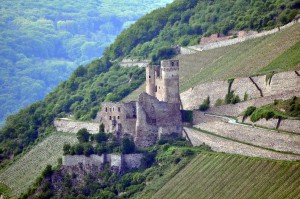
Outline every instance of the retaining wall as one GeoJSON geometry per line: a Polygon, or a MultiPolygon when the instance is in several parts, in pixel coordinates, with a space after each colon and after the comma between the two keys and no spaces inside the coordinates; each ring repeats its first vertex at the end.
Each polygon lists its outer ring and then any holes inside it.
{"type": "Polygon", "coordinates": [[[271,30],[267,31],[263,31],[259,33],[248,35],[236,38],[223,41],[215,42],[203,45],[201,45],[189,46],[188,48],[193,50],[188,51],[188,50],[180,52],[183,54],[190,54],[197,53],[197,51],[200,51],[213,49],[222,47],[232,45],[246,41],[252,39],[273,34],[287,28],[292,26],[293,25],[298,22],[300,22],[300,19],[296,20],[295,20],[279,28],[275,28],[271,30]]]}
{"type": "Polygon", "coordinates": [[[78,164],[89,165],[102,165],[106,163],[110,163],[110,167],[118,168],[116,169],[120,171],[135,169],[135,168],[139,168],[141,165],[141,161],[143,157],[143,154],[104,154],[100,156],[98,155],[94,155],[94,154],[87,157],[83,155],[72,155],[63,156],[62,161],[62,165],[65,166],[77,166],[78,164]]]}
{"type": "Polygon", "coordinates": [[[100,124],[99,123],[87,122],[82,122],[65,119],[61,118],[63,119],[55,119],[54,124],[55,127],[57,131],[64,132],[77,133],[80,129],[85,128],[87,129],[90,134],[96,134],[99,132],[99,128],[100,124]]]}
{"type": "MultiPolygon", "coordinates": [[[[280,130],[282,130],[290,132],[299,133],[300,135],[300,120],[290,120],[286,119],[288,120],[281,120],[281,121],[278,128],[280,130]]],[[[261,126],[269,128],[276,129],[278,123],[278,119],[271,119],[267,120],[263,118],[258,121],[254,123],[249,119],[251,118],[248,118],[243,122],[246,123],[261,126]]],[[[242,121],[242,117],[240,117],[237,119],[241,122],[242,121]]]]}
{"type": "MultiPolygon", "coordinates": [[[[271,98],[273,100],[275,99],[271,96],[276,96],[275,100],[276,99],[285,99],[289,98],[293,96],[299,96],[300,88],[300,76],[295,71],[290,71],[274,74],[271,79],[270,84],[266,81],[266,75],[249,78],[235,78],[230,89],[243,100],[246,92],[248,96],[248,100],[253,99],[264,102],[264,101],[269,102],[271,98]]],[[[184,109],[189,110],[198,109],[200,104],[209,96],[210,98],[210,106],[214,106],[215,102],[219,99],[224,99],[228,91],[228,87],[229,85],[227,81],[215,81],[215,82],[200,84],[184,92],[180,95],[183,106],[184,109]]],[[[253,100],[252,103],[248,103],[253,105],[253,100]]]]}

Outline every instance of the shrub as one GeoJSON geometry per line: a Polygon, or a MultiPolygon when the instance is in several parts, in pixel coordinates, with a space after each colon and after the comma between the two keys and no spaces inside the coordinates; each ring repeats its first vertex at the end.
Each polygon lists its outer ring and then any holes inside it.
{"type": "Polygon", "coordinates": [[[51,175],[52,175],[53,172],[52,167],[51,165],[47,165],[43,172],[42,173],[42,177],[47,177],[51,175]]]}
{"type": "Polygon", "coordinates": [[[210,101],[210,97],[208,96],[199,107],[200,112],[201,111],[205,111],[209,109],[210,101]]]}
{"type": "Polygon", "coordinates": [[[90,137],[90,135],[86,128],[84,128],[80,129],[77,133],[77,138],[79,142],[88,142],[90,137]]]}
{"type": "Polygon", "coordinates": [[[107,137],[106,133],[102,132],[98,132],[100,133],[96,134],[93,136],[95,141],[98,143],[104,142],[107,141],[108,138],[107,137]]]}
{"type": "Polygon", "coordinates": [[[121,152],[125,154],[133,153],[135,150],[135,145],[134,141],[130,138],[128,137],[123,137],[122,141],[121,152]]]}
{"type": "Polygon", "coordinates": [[[222,99],[218,98],[220,99],[217,99],[214,105],[215,107],[223,105],[223,103],[224,103],[222,99]]]}
{"type": "Polygon", "coordinates": [[[247,117],[252,115],[252,114],[256,109],[257,108],[253,106],[249,106],[251,107],[248,107],[244,113],[244,116],[247,117]]]}

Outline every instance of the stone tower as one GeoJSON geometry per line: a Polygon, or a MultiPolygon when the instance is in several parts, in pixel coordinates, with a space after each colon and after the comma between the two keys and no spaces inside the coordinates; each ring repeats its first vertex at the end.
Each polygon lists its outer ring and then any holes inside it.
{"type": "Polygon", "coordinates": [[[161,66],[147,66],[146,69],[146,93],[157,98],[160,101],[164,101],[164,102],[180,104],[179,87],[179,61],[177,60],[165,60],[161,61],[161,66]]]}

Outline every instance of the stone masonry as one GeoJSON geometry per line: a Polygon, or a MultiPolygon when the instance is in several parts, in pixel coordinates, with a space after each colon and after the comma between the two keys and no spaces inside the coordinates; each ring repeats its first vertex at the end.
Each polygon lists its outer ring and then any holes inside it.
{"type": "Polygon", "coordinates": [[[166,60],[161,62],[161,66],[146,66],[146,93],[140,94],[138,102],[120,103],[103,103],[101,111],[98,114],[96,118],[96,122],[104,124],[106,133],[107,132],[113,133],[119,139],[125,136],[129,136],[133,138],[137,147],[148,147],[156,143],[156,141],[162,137],[181,137],[182,129],[182,124],[180,108],[179,81],[179,60],[166,60]]]}
{"type": "MultiPolygon", "coordinates": [[[[278,73],[273,75],[268,82],[266,75],[253,77],[236,78],[233,82],[231,87],[231,91],[234,91],[234,94],[239,96],[243,100],[245,94],[249,95],[248,96],[248,100],[260,99],[257,101],[263,100],[264,97],[278,96],[278,99],[289,98],[294,95],[299,97],[300,89],[300,76],[298,75],[300,71],[290,71],[278,73]]],[[[197,109],[209,95],[212,107],[215,103],[218,99],[224,99],[228,91],[229,85],[227,81],[216,81],[214,82],[206,83],[198,85],[180,94],[183,108],[190,110],[197,109]]]]}

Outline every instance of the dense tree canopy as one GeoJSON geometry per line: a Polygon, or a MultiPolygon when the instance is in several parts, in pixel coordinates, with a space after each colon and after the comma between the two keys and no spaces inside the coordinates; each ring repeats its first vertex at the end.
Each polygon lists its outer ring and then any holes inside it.
{"type": "Polygon", "coordinates": [[[125,27],[126,28],[141,16],[154,9],[162,6],[174,0],[159,0],[154,2],[149,0],[140,1],[136,0],[131,0],[127,1],[121,0],[99,0],[81,1],[55,0],[51,1],[41,0],[27,0],[26,2],[19,0],[2,0],[0,6],[0,75],[0,125],[8,114],[15,112],[21,108],[34,102],[41,99],[63,80],[66,80],[72,72],[81,64],[85,64],[98,57],[100,57],[103,51],[125,27]]]}

